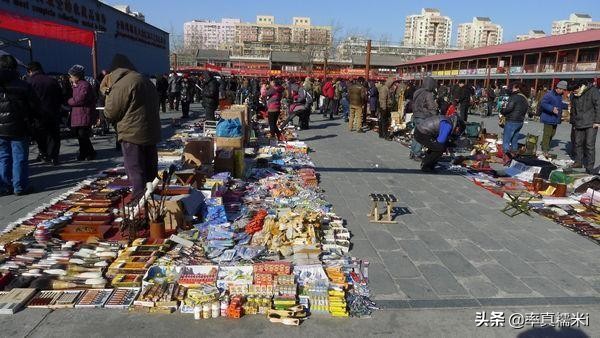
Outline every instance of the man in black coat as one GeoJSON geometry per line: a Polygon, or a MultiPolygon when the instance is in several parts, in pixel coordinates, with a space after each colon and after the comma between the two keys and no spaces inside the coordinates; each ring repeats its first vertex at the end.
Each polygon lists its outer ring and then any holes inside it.
{"type": "Polygon", "coordinates": [[[17,195],[23,195],[29,193],[29,169],[28,165],[29,145],[28,137],[32,120],[38,118],[39,101],[31,86],[26,82],[19,79],[17,71],[17,60],[9,54],[0,56],[0,195],[7,195],[13,193],[17,195]]]}
{"type": "Polygon", "coordinates": [[[156,88],[158,93],[160,106],[163,113],[166,113],[166,102],[168,98],[168,94],[167,94],[169,86],[169,81],[168,83],[167,75],[163,75],[158,77],[156,84],[156,88]]]}
{"type": "Polygon", "coordinates": [[[59,165],[60,137],[60,120],[62,97],[62,92],[58,81],[51,77],[44,74],[43,68],[39,62],[32,62],[27,66],[28,81],[40,101],[40,113],[39,117],[35,122],[35,133],[34,138],[38,146],[39,152],[38,160],[46,162],[52,162],[53,165],[59,165]]]}
{"type": "Polygon", "coordinates": [[[206,120],[215,120],[215,111],[217,110],[219,103],[219,92],[220,86],[218,82],[210,72],[206,71],[203,74],[202,99],[202,104],[204,108],[205,112],[205,116],[206,120]]]}
{"type": "Polygon", "coordinates": [[[578,168],[583,166],[588,174],[596,174],[595,169],[595,147],[598,128],[600,128],[600,93],[597,87],[590,86],[584,82],[579,82],[572,94],[571,105],[571,115],[570,120],[574,128],[575,148],[575,163],[573,167],[578,168]]]}
{"type": "Polygon", "coordinates": [[[467,122],[470,103],[471,93],[471,89],[465,85],[465,80],[459,80],[459,88],[456,93],[457,97],[453,98],[458,101],[459,107],[459,117],[465,122],[467,122]]]}

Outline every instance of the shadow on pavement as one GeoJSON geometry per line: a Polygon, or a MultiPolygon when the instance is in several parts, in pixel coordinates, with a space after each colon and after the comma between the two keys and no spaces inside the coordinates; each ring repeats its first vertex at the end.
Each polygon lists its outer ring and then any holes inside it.
{"type": "Polygon", "coordinates": [[[420,169],[400,168],[395,169],[385,168],[360,168],[338,167],[317,167],[316,170],[318,172],[342,172],[357,173],[355,172],[364,173],[380,173],[403,174],[409,174],[432,175],[456,176],[460,174],[446,171],[424,172],[420,169]]]}
{"type": "MultiPolygon", "coordinates": [[[[331,123],[326,123],[320,124],[316,126],[312,125],[311,124],[310,129],[315,130],[325,129],[329,127],[335,126],[339,126],[341,124],[339,123],[329,122],[331,123]]],[[[317,122],[319,121],[314,121],[317,122]]]]}
{"type": "Polygon", "coordinates": [[[303,141],[312,141],[324,139],[330,138],[334,138],[338,136],[334,134],[330,134],[328,135],[318,135],[303,139],[303,141]]]}

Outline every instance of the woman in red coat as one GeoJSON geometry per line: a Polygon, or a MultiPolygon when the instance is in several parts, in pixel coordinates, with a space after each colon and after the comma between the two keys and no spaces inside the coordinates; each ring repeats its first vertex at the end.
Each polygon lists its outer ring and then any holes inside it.
{"type": "Polygon", "coordinates": [[[73,89],[72,97],[68,100],[68,104],[72,107],[71,116],[71,128],[78,139],[79,145],[79,154],[77,158],[78,161],[89,160],[94,160],[97,156],[90,139],[92,126],[96,120],[96,96],[95,91],[91,84],[84,79],[85,69],[82,65],[73,65],[68,72],[73,89]]]}

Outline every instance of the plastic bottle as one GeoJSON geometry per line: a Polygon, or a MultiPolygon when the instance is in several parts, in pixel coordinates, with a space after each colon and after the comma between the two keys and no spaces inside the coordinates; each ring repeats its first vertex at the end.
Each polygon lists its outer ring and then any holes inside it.
{"type": "Polygon", "coordinates": [[[218,301],[214,301],[216,302],[213,302],[211,308],[211,312],[212,318],[218,318],[220,314],[220,304],[218,301]]]}
{"type": "Polygon", "coordinates": [[[211,317],[211,304],[209,303],[204,303],[202,306],[202,318],[205,319],[210,319],[211,317]]]}
{"type": "Polygon", "coordinates": [[[227,298],[223,298],[221,301],[220,306],[220,315],[223,317],[227,317],[227,311],[229,304],[229,302],[227,298]]]}

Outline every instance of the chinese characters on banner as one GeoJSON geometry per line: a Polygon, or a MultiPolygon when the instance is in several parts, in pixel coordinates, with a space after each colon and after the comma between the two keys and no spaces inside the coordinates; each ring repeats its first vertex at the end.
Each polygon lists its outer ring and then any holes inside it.
{"type": "MultiPolygon", "coordinates": [[[[38,17],[62,20],[74,25],[78,25],[91,31],[100,31],[107,32],[107,15],[103,12],[108,9],[107,5],[89,1],[67,0],[0,0],[0,7],[4,8],[11,5],[15,8],[35,13],[38,17]]],[[[167,34],[154,29],[149,28],[141,22],[137,23],[135,19],[132,18],[129,20],[124,19],[115,21],[115,37],[121,37],[159,48],[167,49],[167,34]]]]}

